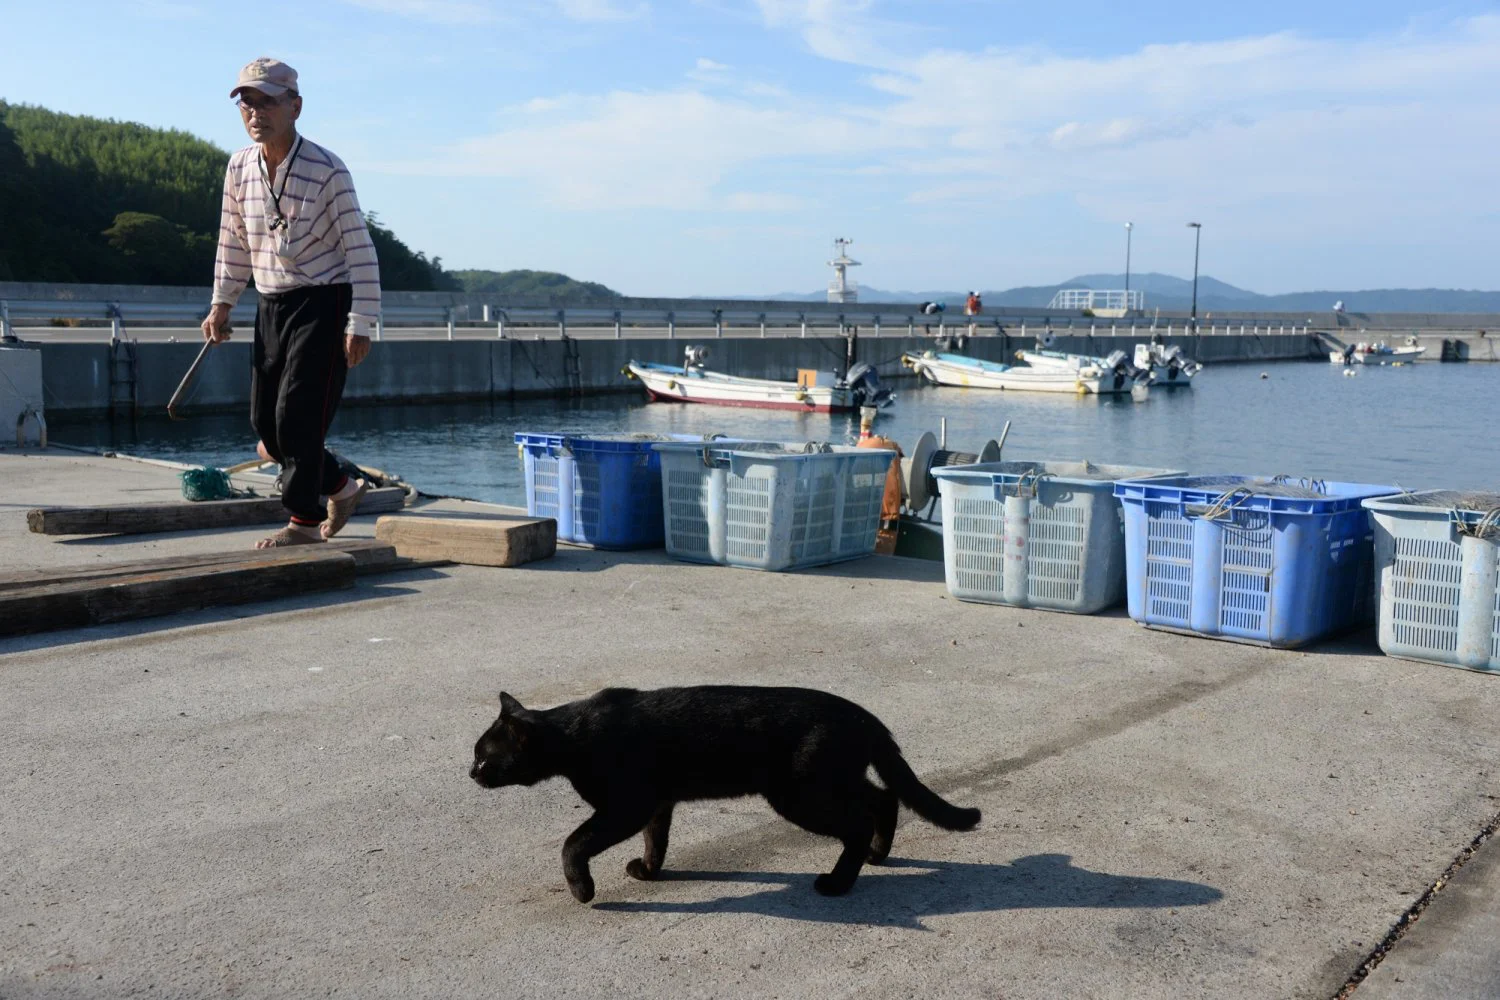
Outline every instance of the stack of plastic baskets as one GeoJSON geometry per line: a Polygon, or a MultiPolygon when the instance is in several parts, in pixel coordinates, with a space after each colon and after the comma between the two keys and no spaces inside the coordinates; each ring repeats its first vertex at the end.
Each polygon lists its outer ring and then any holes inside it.
{"type": "Polygon", "coordinates": [[[1294,647],[1373,620],[1374,602],[1372,527],[1360,501],[1396,492],[1391,487],[1366,484],[1227,476],[1187,476],[1116,483],[1115,494],[1123,503],[1126,537],[1128,609],[1132,619],[1150,626],[1277,647],[1294,647]]]}
{"type": "Polygon", "coordinates": [[[1379,645],[1389,655],[1500,673],[1500,513],[1500,493],[1462,493],[1450,491],[1427,491],[1363,501],[1375,521],[1375,564],[1379,577],[1379,645]]]}
{"type": "Polygon", "coordinates": [[[896,456],[894,451],[823,445],[805,446],[744,442],[732,444],[661,443],[654,446],[660,454],[667,553],[676,559],[773,571],[820,565],[873,554],[887,473],[896,456]]]}
{"type": "Polygon", "coordinates": [[[1125,597],[1125,556],[1119,504],[1112,495],[1116,480],[1182,474],[1176,471],[1064,461],[1004,461],[934,469],[941,497],[945,572],[949,592],[962,600],[1085,614],[1095,613],[1120,602],[1125,597]]]}
{"type": "Polygon", "coordinates": [[[702,440],[692,436],[548,433],[516,433],[515,437],[524,467],[528,515],[557,519],[557,539],[604,549],[659,548],[663,543],[660,461],[651,445],[666,440],[702,440]]]}

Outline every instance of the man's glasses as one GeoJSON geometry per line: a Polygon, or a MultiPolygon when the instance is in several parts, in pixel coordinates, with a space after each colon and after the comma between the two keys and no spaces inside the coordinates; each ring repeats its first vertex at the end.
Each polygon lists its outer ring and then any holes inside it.
{"type": "Polygon", "coordinates": [[[243,115],[257,114],[265,115],[284,103],[284,99],[275,99],[253,102],[240,97],[235,103],[243,115]]]}

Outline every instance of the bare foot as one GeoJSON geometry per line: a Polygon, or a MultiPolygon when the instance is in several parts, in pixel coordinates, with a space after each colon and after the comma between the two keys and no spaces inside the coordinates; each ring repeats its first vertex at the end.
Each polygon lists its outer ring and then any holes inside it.
{"type": "Polygon", "coordinates": [[[282,528],[275,533],[257,542],[255,548],[260,549],[266,549],[307,544],[315,544],[322,543],[325,539],[315,536],[309,536],[288,526],[282,528]]]}
{"type": "Polygon", "coordinates": [[[330,539],[342,529],[356,510],[360,500],[369,488],[369,483],[359,479],[357,490],[344,500],[337,500],[330,497],[327,503],[328,519],[320,526],[323,539],[330,539]]]}

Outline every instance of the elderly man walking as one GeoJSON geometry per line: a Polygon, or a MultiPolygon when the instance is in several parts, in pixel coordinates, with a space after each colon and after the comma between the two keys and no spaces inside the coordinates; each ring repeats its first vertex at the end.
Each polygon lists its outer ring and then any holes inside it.
{"type": "Polygon", "coordinates": [[[229,339],[228,313],[252,277],[260,296],[255,324],[250,419],[266,451],[282,466],[282,501],[289,513],[288,525],[256,544],[263,548],[322,542],[343,528],[367,485],[343,474],[324,441],[343,391],[348,368],[359,364],[370,351],[369,329],[381,310],[377,259],[347,168],[333,153],[299,135],[295,126],[303,107],[295,70],[276,59],[260,58],[243,67],[231,92],[253,144],[233,154],[226,171],[211,312],[202,325],[205,338],[218,343],[229,339]]]}

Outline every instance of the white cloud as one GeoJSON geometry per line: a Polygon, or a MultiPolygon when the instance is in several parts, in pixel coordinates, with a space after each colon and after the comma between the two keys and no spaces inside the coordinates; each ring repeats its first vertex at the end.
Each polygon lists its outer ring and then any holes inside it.
{"type": "MultiPolygon", "coordinates": [[[[830,175],[857,186],[849,203],[997,206],[1060,198],[1105,221],[1127,212],[1140,223],[1194,218],[1247,233],[1363,233],[1380,214],[1412,220],[1414,232],[1433,233],[1446,217],[1468,219],[1500,210],[1500,195],[1488,175],[1500,146],[1500,109],[1489,96],[1500,89],[1500,16],[1485,16],[1425,29],[1343,42],[1282,33],[1219,42],[1154,45],[1116,56],[1081,57],[1028,48],[917,51],[893,70],[878,45],[817,46],[828,59],[853,60],[870,72],[844,92],[843,103],[800,100],[777,87],[741,80],[731,66],[697,57],[682,89],[539,98],[506,112],[504,128],[460,143],[427,161],[385,165],[396,171],[502,177],[564,209],[640,208],[767,212],[825,211],[830,175]]],[[[866,4],[823,0],[757,0],[767,26],[801,31],[809,39],[852,18],[854,38],[873,39],[866,4]]]]}
{"type": "Polygon", "coordinates": [[[141,15],[161,20],[196,20],[202,18],[205,14],[204,10],[194,4],[172,0],[137,0],[135,7],[141,15]]]}
{"type": "Polygon", "coordinates": [[[806,207],[807,201],[800,196],[769,192],[738,192],[727,195],[722,201],[722,207],[730,211],[747,212],[792,212],[806,207]]]}
{"type": "Polygon", "coordinates": [[[786,211],[801,203],[797,192],[725,192],[720,190],[731,173],[747,166],[798,157],[823,158],[850,151],[911,145],[911,138],[884,134],[880,125],[846,116],[792,109],[758,107],[744,101],[714,97],[691,89],[656,93],[615,92],[596,98],[576,98],[542,121],[521,120],[496,134],[470,139],[421,162],[387,162],[378,168],[391,172],[511,178],[535,188],[553,205],[578,210],[629,208],[756,210],[786,211]]]}
{"type": "Polygon", "coordinates": [[[493,11],[487,4],[465,0],[345,0],[353,5],[375,11],[440,24],[455,25],[485,23],[496,19],[493,11]]]}
{"type": "Polygon", "coordinates": [[[590,22],[611,22],[637,19],[646,15],[649,9],[647,4],[643,2],[627,7],[618,4],[613,0],[556,0],[557,7],[565,16],[575,21],[590,22]]]}

